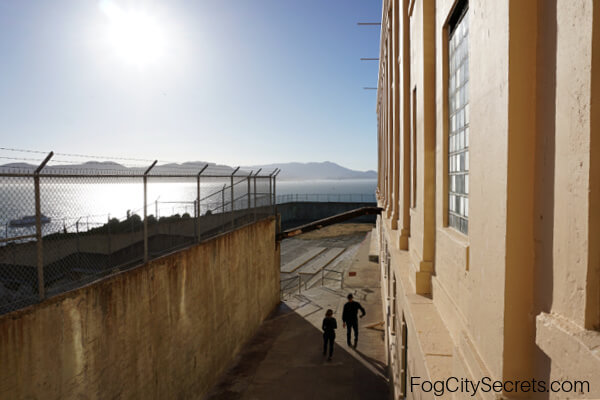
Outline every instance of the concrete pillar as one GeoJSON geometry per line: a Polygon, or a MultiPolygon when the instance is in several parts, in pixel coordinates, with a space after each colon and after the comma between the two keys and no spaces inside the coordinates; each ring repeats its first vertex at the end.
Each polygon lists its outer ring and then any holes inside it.
{"type": "Polygon", "coordinates": [[[508,103],[506,219],[506,245],[504,311],[504,359],[502,376],[504,380],[533,378],[533,356],[535,348],[535,321],[532,317],[533,311],[535,249],[534,236],[536,121],[536,115],[528,108],[536,102],[536,81],[537,65],[536,61],[538,12],[537,1],[524,2],[516,0],[510,0],[508,14],[509,43],[508,66],[508,103]]]}
{"type": "Polygon", "coordinates": [[[381,182],[382,178],[381,165],[381,141],[380,122],[380,118],[379,114],[380,110],[379,103],[377,105],[377,141],[378,163],[377,186],[376,193],[376,197],[379,201],[381,190],[381,182]]]}
{"type": "Polygon", "coordinates": [[[394,143],[393,120],[394,116],[393,109],[392,86],[393,82],[392,71],[392,64],[394,63],[392,57],[392,42],[391,31],[392,27],[391,10],[389,7],[386,13],[386,21],[385,25],[386,35],[386,77],[386,111],[387,115],[386,122],[386,126],[388,133],[388,190],[387,195],[389,200],[386,212],[386,217],[391,218],[393,212],[395,199],[393,195],[394,167],[394,152],[395,148],[394,143]]]}
{"type": "Polygon", "coordinates": [[[399,199],[400,206],[399,221],[401,231],[400,231],[398,247],[403,250],[408,250],[408,239],[410,235],[410,128],[410,47],[410,30],[408,10],[410,0],[402,0],[400,35],[400,47],[401,55],[399,63],[401,64],[399,84],[400,97],[401,105],[399,110],[401,125],[399,125],[400,147],[400,170],[399,185],[401,189],[401,195],[399,199]]]}
{"type": "Polygon", "coordinates": [[[414,283],[418,294],[431,294],[431,276],[434,268],[435,240],[435,155],[436,146],[435,133],[436,110],[435,105],[435,4],[431,2],[423,2],[418,4],[419,8],[414,10],[413,18],[422,18],[421,40],[413,41],[410,45],[422,48],[421,57],[415,60],[411,60],[416,69],[415,73],[411,78],[417,93],[415,106],[417,111],[416,116],[417,186],[417,202],[413,215],[414,219],[410,243],[415,246],[411,249],[412,260],[415,267],[414,283]],[[415,225],[421,229],[414,229],[415,225]]]}
{"type": "Polygon", "coordinates": [[[384,203],[383,207],[386,212],[389,204],[389,193],[388,189],[389,185],[389,135],[387,119],[388,118],[387,105],[387,84],[386,63],[386,54],[384,51],[383,63],[382,67],[383,75],[382,105],[382,128],[384,136],[384,203]]]}
{"type": "Polygon", "coordinates": [[[599,269],[600,211],[598,206],[600,183],[599,149],[597,142],[600,130],[600,115],[598,110],[600,98],[599,78],[600,74],[600,40],[598,36],[600,28],[599,6],[597,1],[583,0],[576,3],[559,1],[557,13],[556,124],[554,243],[553,293],[552,312],[564,316],[579,326],[591,329],[600,329],[600,273],[599,269]]]}
{"type": "Polygon", "coordinates": [[[399,1],[392,2],[391,19],[391,68],[392,92],[391,122],[392,126],[393,146],[393,172],[392,195],[393,202],[392,206],[391,225],[392,229],[398,229],[398,225],[400,206],[400,133],[399,127],[400,121],[400,107],[399,103],[400,87],[399,64],[399,1]]]}

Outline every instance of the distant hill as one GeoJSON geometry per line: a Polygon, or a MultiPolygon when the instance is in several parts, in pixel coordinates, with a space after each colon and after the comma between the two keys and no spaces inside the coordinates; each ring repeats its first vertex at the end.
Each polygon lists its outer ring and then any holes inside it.
{"type": "MultiPolygon", "coordinates": [[[[121,173],[142,174],[150,166],[142,166],[128,167],[118,163],[110,161],[89,161],[79,164],[49,165],[44,168],[42,172],[59,174],[72,172],[86,174],[104,174],[121,173]]],[[[209,166],[204,170],[204,174],[227,175],[234,171],[232,167],[201,161],[196,162],[185,162],[181,164],[173,163],[158,165],[152,169],[152,174],[190,174],[194,175],[203,169],[207,165],[209,166]]],[[[0,165],[0,172],[10,173],[11,172],[23,172],[32,173],[38,166],[26,163],[9,163],[11,164],[0,165]]]]}
{"type": "Polygon", "coordinates": [[[377,179],[377,173],[371,170],[367,171],[359,171],[346,168],[332,162],[327,161],[325,162],[317,162],[301,163],[297,162],[260,165],[246,167],[244,168],[256,170],[263,167],[263,170],[273,170],[275,167],[281,169],[281,173],[278,175],[278,179],[289,180],[315,180],[319,179],[328,180],[351,179],[377,179]]]}
{"type": "MultiPolygon", "coordinates": [[[[355,179],[376,179],[377,175],[375,171],[358,171],[349,169],[332,162],[313,162],[307,163],[291,162],[242,167],[246,171],[262,168],[263,172],[269,173],[277,168],[282,169],[277,179],[288,180],[332,180],[355,179]]],[[[81,164],[51,165],[44,168],[44,172],[62,173],[75,172],[87,174],[100,174],[127,173],[142,174],[147,167],[128,167],[112,161],[89,161],[81,164]]],[[[233,172],[233,167],[202,161],[193,161],[195,162],[174,163],[159,165],[152,170],[152,174],[196,174],[208,163],[208,168],[204,171],[204,175],[228,175],[233,172]]],[[[0,172],[33,172],[38,166],[25,163],[13,163],[0,166],[0,172]]]]}

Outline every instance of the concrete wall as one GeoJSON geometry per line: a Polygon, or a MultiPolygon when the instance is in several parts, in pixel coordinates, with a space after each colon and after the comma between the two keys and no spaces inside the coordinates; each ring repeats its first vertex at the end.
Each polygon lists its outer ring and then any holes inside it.
{"type": "MultiPolygon", "coordinates": [[[[366,202],[347,203],[343,202],[294,202],[277,205],[277,211],[281,217],[282,230],[288,229],[303,224],[328,217],[341,213],[363,207],[374,206],[374,203],[366,202]]],[[[374,223],[376,218],[371,215],[355,218],[352,222],[367,222],[374,223]]]]}
{"type": "Polygon", "coordinates": [[[554,211],[549,216],[555,225],[549,238],[552,263],[546,265],[544,273],[553,284],[547,286],[552,302],[545,301],[536,319],[536,343],[544,354],[544,367],[550,379],[593,379],[596,385],[596,397],[600,396],[600,355],[597,350],[600,345],[600,237],[600,198],[598,194],[600,189],[600,148],[598,141],[600,114],[600,3],[589,0],[570,5],[560,1],[554,18],[556,62],[555,113],[553,117],[555,130],[554,177],[554,211]]]}
{"type": "Polygon", "coordinates": [[[131,398],[158,399],[175,398],[202,398],[244,343],[279,302],[279,250],[275,241],[275,220],[271,218],[250,225],[90,285],[49,299],[39,304],[0,317],[0,399],[131,398]]]}

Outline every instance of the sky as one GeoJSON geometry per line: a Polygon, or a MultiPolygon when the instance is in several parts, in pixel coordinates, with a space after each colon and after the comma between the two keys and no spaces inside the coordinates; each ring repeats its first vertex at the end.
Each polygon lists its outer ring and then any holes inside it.
{"type": "Polygon", "coordinates": [[[357,22],[380,22],[382,2],[375,0],[194,0],[147,1],[91,0],[16,1],[0,0],[0,147],[119,157],[143,158],[176,161],[207,161],[230,165],[252,165],[283,162],[331,161],[358,170],[376,169],[376,91],[362,88],[377,86],[377,61],[360,61],[360,57],[378,57],[380,28],[376,26],[357,26],[357,22]]]}

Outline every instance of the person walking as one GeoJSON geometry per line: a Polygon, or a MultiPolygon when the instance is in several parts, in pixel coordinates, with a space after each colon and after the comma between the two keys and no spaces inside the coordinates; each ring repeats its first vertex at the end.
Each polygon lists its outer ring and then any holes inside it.
{"type": "Polygon", "coordinates": [[[364,317],[366,313],[365,309],[357,302],[353,301],[353,295],[349,293],[347,297],[348,301],[344,306],[342,317],[343,325],[344,328],[347,328],[347,345],[351,347],[357,348],[358,332],[358,312],[360,309],[361,313],[360,318],[364,317]],[[351,341],[351,331],[354,330],[354,345],[352,346],[351,341]]]}
{"type": "Polygon", "coordinates": [[[323,347],[323,356],[327,355],[327,347],[329,344],[329,356],[327,360],[329,361],[332,359],[334,340],[335,342],[335,329],[337,329],[337,322],[335,318],[333,318],[333,310],[329,309],[326,312],[326,313],[322,323],[323,337],[324,342],[323,347]]]}

